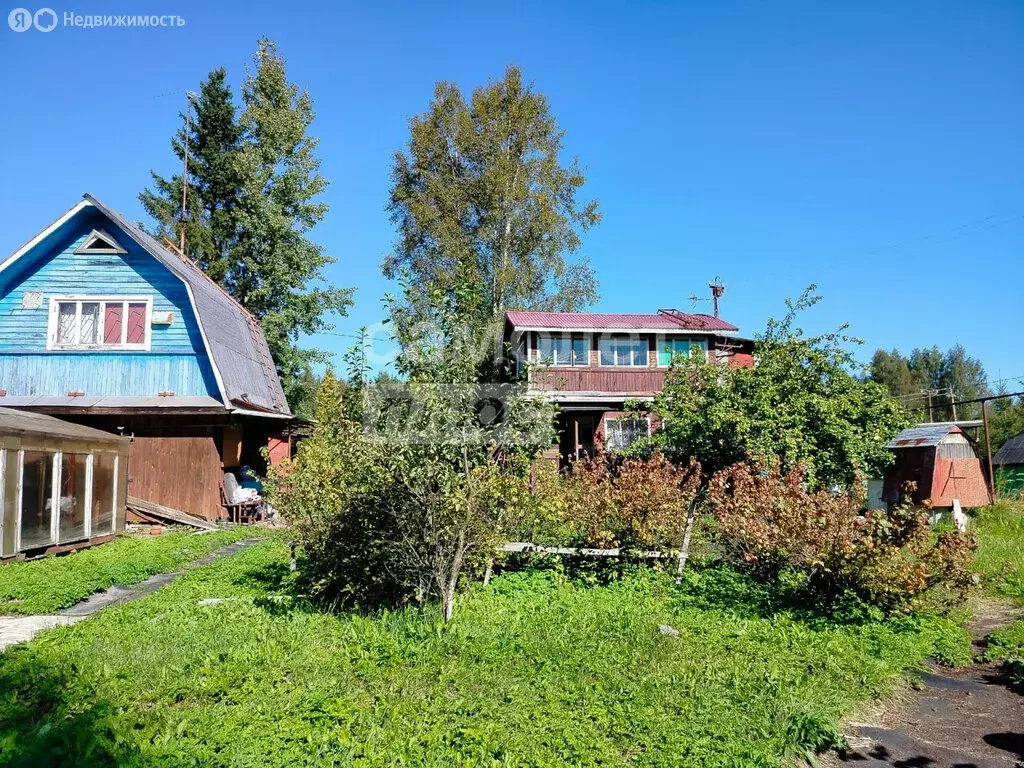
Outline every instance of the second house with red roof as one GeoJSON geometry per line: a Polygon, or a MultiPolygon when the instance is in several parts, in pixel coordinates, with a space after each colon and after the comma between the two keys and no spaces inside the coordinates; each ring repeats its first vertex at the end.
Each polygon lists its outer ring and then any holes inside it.
{"type": "Polygon", "coordinates": [[[624,409],[626,401],[650,399],[663,388],[668,367],[675,355],[702,355],[715,364],[753,367],[753,340],[739,336],[739,328],[713,315],[662,309],[650,314],[559,313],[526,311],[508,311],[505,319],[504,338],[514,355],[518,371],[527,371],[529,389],[559,405],[558,429],[559,435],[558,455],[563,463],[601,450],[620,451],[656,428],[651,417],[627,413],[624,409]]]}

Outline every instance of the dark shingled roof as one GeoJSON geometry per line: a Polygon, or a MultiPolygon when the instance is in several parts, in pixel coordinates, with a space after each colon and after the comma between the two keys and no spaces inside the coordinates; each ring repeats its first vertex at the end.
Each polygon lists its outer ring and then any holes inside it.
{"type": "Polygon", "coordinates": [[[994,465],[1000,466],[1017,465],[1024,465],[1024,432],[1009,439],[993,457],[992,461],[994,465]]]}
{"type": "Polygon", "coordinates": [[[230,404],[236,407],[282,415],[291,415],[275,366],[258,321],[198,267],[172,251],[115,211],[87,193],[84,198],[115,223],[143,248],[163,264],[189,287],[214,366],[224,390],[223,395],[230,404]]]}

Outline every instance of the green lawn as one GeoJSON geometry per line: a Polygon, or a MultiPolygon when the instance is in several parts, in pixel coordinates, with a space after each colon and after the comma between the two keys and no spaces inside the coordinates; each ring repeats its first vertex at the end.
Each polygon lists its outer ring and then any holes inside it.
{"type": "Polygon", "coordinates": [[[133,585],[155,574],[173,570],[187,562],[198,559],[230,542],[253,535],[252,529],[235,528],[197,535],[190,532],[166,532],[159,536],[123,535],[112,542],[65,555],[24,562],[14,562],[0,566],[0,614],[46,614],[72,605],[94,593],[115,585],[133,585]]]}
{"type": "Polygon", "coordinates": [[[51,764],[469,766],[775,766],[804,747],[828,745],[836,723],[860,701],[885,693],[898,674],[937,650],[960,657],[967,651],[964,632],[947,621],[910,618],[837,627],[800,618],[772,608],[773,594],[724,571],[693,572],[680,588],[664,577],[644,573],[606,586],[580,587],[546,572],[504,575],[471,591],[451,625],[443,628],[432,614],[410,610],[373,616],[323,614],[289,595],[287,551],[281,541],[268,541],[187,575],[143,600],[107,611],[73,627],[55,629],[0,656],[0,765],[51,764]],[[662,636],[659,623],[678,628],[681,637],[662,636]]]}

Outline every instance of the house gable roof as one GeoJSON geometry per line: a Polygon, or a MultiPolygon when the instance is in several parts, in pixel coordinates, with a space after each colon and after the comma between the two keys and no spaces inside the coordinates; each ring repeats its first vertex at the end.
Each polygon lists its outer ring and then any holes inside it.
{"type": "Polygon", "coordinates": [[[82,200],[0,264],[1,272],[47,238],[81,211],[91,207],[97,210],[184,283],[201,331],[208,356],[226,407],[231,410],[257,415],[286,417],[291,415],[277,372],[258,321],[197,266],[173,251],[91,195],[85,194],[82,200]]]}
{"type": "Polygon", "coordinates": [[[892,450],[909,448],[932,447],[936,446],[951,434],[961,434],[962,430],[957,425],[946,423],[930,423],[915,426],[903,430],[887,444],[886,448],[892,450]]]}
{"type": "Polygon", "coordinates": [[[993,457],[992,461],[995,466],[1024,465],[1024,432],[1007,440],[1000,449],[993,457]]]}
{"type": "Polygon", "coordinates": [[[523,330],[580,330],[635,331],[673,331],[732,332],[739,331],[738,327],[711,315],[696,313],[683,313],[676,310],[662,310],[655,314],[589,313],[565,313],[522,311],[510,311],[506,313],[507,320],[513,327],[523,330]]]}

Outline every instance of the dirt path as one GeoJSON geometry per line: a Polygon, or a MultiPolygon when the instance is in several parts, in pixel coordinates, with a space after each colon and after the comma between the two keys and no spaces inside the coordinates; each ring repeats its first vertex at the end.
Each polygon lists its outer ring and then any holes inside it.
{"type": "Polygon", "coordinates": [[[260,540],[253,538],[238,541],[221,548],[200,559],[191,562],[176,571],[154,575],[139,583],[129,587],[113,586],[53,615],[13,616],[0,616],[0,653],[8,646],[29,641],[40,631],[57,626],[70,625],[89,617],[105,608],[134,601],[159,589],[190,570],[210,564],[218,559],[234,554],[260,540]]]}
{"type": "MultiPolygon", "coordinates": [[[[1024,692],[1011,689],[996,664],[979,663],[962,670],[950,670],[936,667],[920,676],[919,690],[910,691],[904,700],[893,704],[871,722],[850,724],[846,730],[850,749],[838,755],[837,763],[861,766],[891,766],[903,768],[1024,768],[1024,692]]],[[[979,655],[984,649],[984,639],[992,630],[1010,622],[1020,610],[989,604],[969,626],[975,638],[975,650],[979,655]]]]}

